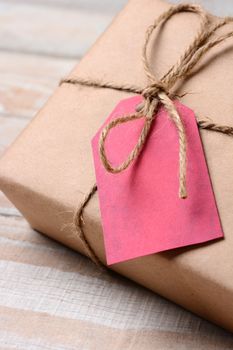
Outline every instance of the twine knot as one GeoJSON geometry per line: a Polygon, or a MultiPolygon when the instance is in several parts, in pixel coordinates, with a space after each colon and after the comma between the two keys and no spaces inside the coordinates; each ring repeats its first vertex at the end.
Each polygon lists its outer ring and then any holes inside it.
{"type": "Polygon", "coordinates": [[[169,95],[169,93],[168,89],[165,84],[161,81],[156,82],[155,80],[154,82],[149,85],[142,91],[142,97],[143,95],[144,99],[148,99],[151,101],[155,98],[159,98],[159,94],[160,92],[164,92],[165,94],[169,95]]]}
{"type": "Polygon", "coordinates": [[[145,88],[143,90],[141,94],[143,98],[143,101],[137,106],[136,107],[136,112],[140,115],[144,116],[147,121],[153,120],[155,116],[157,107],[159,106],[161,93],[165,94],[168,96],[170,95],[167,88],[163,82],[162,81],[158,81],[158,82],[155,81],[149,85],[145,88]]]}

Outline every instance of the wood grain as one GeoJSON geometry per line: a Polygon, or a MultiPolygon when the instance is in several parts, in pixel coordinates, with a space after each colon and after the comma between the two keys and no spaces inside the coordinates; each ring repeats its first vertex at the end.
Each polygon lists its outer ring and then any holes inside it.
{"type": "Polygon", "coordinates": [[[77,60],[66,58],[56,58],[48,56],[44,56],[30,55],[18,53],[1,52],[0,59],[0,113],[5,116],[12,116],[31,119],[44,104],[58,84],[61,78],[67,75],[69,72],[77,62],[77,60]]]}
{"type": "Polygon", "coordinates": [[[58,57],[75,58],[77,59],[83,55],[107,26],[112,18],[111,14],[103,12],[90,12],[77,8],[74,12],[73,8],[67,7],[47,6],[36,2],[32,3],[4,2],[0,2],[0,21],[1,25],[0,38],[0,50],[14,52],[35,53],[39,55],[52,55],[58,57]]]}
{"type": "Polygon", "coordinates": [[[31,3],[36,4],[45,5],[46,7],[51,6],[55,7],[54,6],[58,7],[58,6],[67,8],[68,7],[76,10],[78,9],[85,10],[89,13],[95,12],[100,13],[108,13],[112,15],[113,16],[114,15],[123,8],[123,7],[127,2],[127,0],[118,0],[114,1],[108,0],[100,0],[102,1],[96,0],[7,0],[4,2],[16,4],[14,3],[33,4],[31,3]]]}
{"type": "Polygon", "coordinates": [[[108,350],[108,344],[104,344],[107,338],[110,342],[112,337],[119,337],[119,343],[115,343],[115,350],[128,349],[132,342],[133,349],[153,350],[156,343],[160,350],[184,350],[188,348],[192,350],[230,350],[233,345],[233,336],[196,316],[119,276],[100,273],[89,260],[44,236],[34,232],[22,218],[0,216],[0,312],[3,317],[0,318],[0,349],[3,349],[2,345],[9,344],[12,348],[21,349],[61,349],[67,350],[82,349],[81,344],[85,344],[88,334],[87,330],[91,330],[95,336],[84,349],[96,349],[95,345],[101,341],[101,349],[108,350]]]}

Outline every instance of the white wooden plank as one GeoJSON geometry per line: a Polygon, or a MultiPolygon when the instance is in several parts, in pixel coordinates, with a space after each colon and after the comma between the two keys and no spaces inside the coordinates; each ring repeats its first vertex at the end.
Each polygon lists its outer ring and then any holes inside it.
{"type": "Polygon", "coordinates": [[[144,289],[119,277],[97,278],[91,276],[78,273],[61,271],[51,267],[41,266],[36,266],[8,261],[0,260],[0,305],[13,308],[33,311],[66,318],[80,320],[115,328],[127,330],[127,329],[148,330],[158,329],[162,331],[184,332],[197,331],[201,324],[206,322],[179,307],[144,289]],[[182,323],[170,321],[176,319],[183,319],[182,323]],[[187,324],[186,331],[182,325],[187,324]]]}
{"type": "MultiPolygon", "coordinates": [[[[47,6],[56,6],[65,7],[69,6],[70,8],[79,9],[85,10],[89,12],[105,12],[114,15],[122,9],[127,2],[127,0],[118,0],[114,1],[106,0],[98,1],[100,0],[1,0],[1,2],[22,3],[27,4],[25,3],[32,4],[44,4],[47,6]]],[[[215,14],[219,16],[227,16],[233,14],[233,4],[232,0],[195,0],[197,1],[190,0],[184,1],[188,3],[193,3],[195,2],[200,4],[208,10],[215,14]]],[[[182,2],[179,0],[169,0],[170,3],[177,3],[182,2]]]]}
{"type": "MultiPolygon", "coordinates": [[[[189,1],[184,1],[188,3],[193,3],[195,2],[200,4],[204,7],[209,11],[218,16],[232,16],[233,14],[233,1],[231,0],[197,0],[193,1],[191,0],[187,0],[189,1]]],[[[181,1],[179,0],[170,0],[171,3],[178,3],[181,1]]]]}
{"type": "Polygon", "coordinates": [[[0,112],[5,115],[8,116],[12,115],[22,117],[32,118],[43,105],[56,87],[62,77],[66,76],[76,63],[76,60],[30,55],[23,54],[2,52],[0,56],[0,112]]]}
{"type": "MultiPolygon", "coordinates": [[[[86,10],[90,12],[105,12],[110,13],[114,15],[127,3],[127,0],[118,0],[114,1],[106,0],[98,1],[100,0],[2,0],[1,2],[23,3],[46,4],[46,6],[56,6],[67,7],[67,6],[75,8],[82,9],[86,10]]],[[[195,3],[193,2],[199,3],[205,7],[206,9],[219,16],[225,16],[233,14],[233,4],[232,0],[198,0],[194,1],[192,0],[188,0],[184,2],[195,3]]],[[[176,3],[181,2],[180,0],[170,0],[169,3],[176,3]]]]}
{"type": "Polygon", "coordinates": [[[0,194],[0,217],[19,217],[23,216],[21,214],[4,195],[1,191],[0,194]]]}
{"type": "MultiPolygon", "coordinates": [[[[28,121],[27,119],[21,118],[9,117],[11,118],[2,117],[0,113],[0,157],[4,151],[15,139],[19,134],[25,127],[27,125],[28,121]]],[[[19,213],[1,191],[0,192],[0,215],[9,216],[17,216],[21,215],[19,213]]]]}
{"type": "Polygon", "coordinates": [[[64,57],[69,57],[76,58],[82,56],[86,51],[94,42],[103,31],[112,19],[112,15],[104,12],[88,12],[83,10],[66,7],[47,6],[42,4],[0,2],[0,21],[1,25],[0,38],[0,50],[19,51],[23,52],[52,55],[64,57]]]}
{"type": "MultiPolygon", "coordinates": [[[[28,119],[22,118],[13,117],[6,118],[5,116],[1,116],[1,113],[0,116],[0,157],[4,151],[15,139],[28,123],[28,119]]],[[[7,216],[18,216],[20,215],[18,211],[14,208],[10,202],[0,190],[0,215],[7,216]]]]}
{"type": "MultiPolygon", "coordinates": [[[[43,313],[13,309],[5,307],[0,307],[0,312],[2,316],[0,322],[0,344],[1,350],[19,349],[24,350],[92,350],[100,349],[103,350],[150,350],[154,349],[161,350],[220,350],[228,350],[232,349],[232,336],[223,330],[212,327],[207,328],[202,326],[197,332],[182,333],[168,332],[157,330],[122,330],[94,324],[88,322],[75,320],[53,316],[43,313]]],[[[179,322],[183,322],[179,318],[179,322]]]]}
{"type": "Polygon", "coordinates": [[[0,131],[0,155],[2,154],[6,147],[11,144],[28,123],[28,120],[23,118],[17,118],[13,117],[9,118],[1,117],[1,114],[0,116],[0,126],[1,124],[0,131]]]}
{"type": "Polygon", "coordinates": [[[108,0],[100,0],[102,1],[96,0],[1,0],[0,2],[14,3],[35,4],[42,4],[48,6],[55,6],[66,7],[85,10],[89,12],[99,12],[104,13],[102,12],[110,13],[114,15],[115,14],[122,9],[122,8],[127,2],[127,0],[118,0],[114,1],[108,0]]]}

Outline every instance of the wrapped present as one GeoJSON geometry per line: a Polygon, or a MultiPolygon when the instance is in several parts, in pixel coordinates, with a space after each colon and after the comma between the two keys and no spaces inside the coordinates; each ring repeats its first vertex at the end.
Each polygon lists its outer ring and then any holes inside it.
{"type": "MultiPolygon", "coordinates": [[[[91,145],[91,139],[120,100],[134,95],[133,90],[141,92],[148,83],[141,57],[141,52],[147,28],[163,13],[169,9],[171,5],[159,0],[131,0],[106,31],[64,82],[60,85],[44,107],[5,153],[0,162],[0,185],[2,190],[22,213],[33,228],[78,251],[87,255],[83,240],[75,231],[73,225],[73,216],[96,182],[91,145]],[[108,82],[104,85],[124,86],[123,89],[100,87],[91,82],[108,82]]],[[[221,132],[216,132],[200,129],[200,133],[213,189],[224,234],[224,239],[148,255],[111,265],[110,268],[194,312],[228,329],[233,331],[233,231],[233,183],[232,179],[233,161],[233,138],[221,132]]],[[[233,79],[232,60],[232,42],[228,40],[208,51],[187,79],[177,81],[175,88],[183,103],[193,110],[198,117],[204,117],[215,125],[233,125],[232,89],[233,79]]],[[[150,42],[148,54],[154,74],[159,77],[163,76],[180,58],[194,38],[200,26],[200,18],[197,14],[185,12],[172,17],[160,31],[152,34],[153,38],[150,42]]],[[[99,208],[98,194],[94,190],[82,213],[85,224],[85,239],[100,262],[106,264],[102,227],[99,208]]],[[[218,35],[223,35],[232,30],[232,24],[219,28],[218,35]]],[[[209,21],[216,24],[220,19],[209,16],[209,21]]]]}

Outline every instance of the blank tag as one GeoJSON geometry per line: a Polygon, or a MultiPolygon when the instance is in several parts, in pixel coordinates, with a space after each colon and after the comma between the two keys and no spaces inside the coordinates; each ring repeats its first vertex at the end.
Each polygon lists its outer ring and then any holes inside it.
{"type": "MultiPolygon", "coordinates": [[[[179,147],[177,130],[164,108],[160,109],[152,127],[147,142],[137,160],[121,173],[113,174],[106,171],[100,159],[98,146],[99,138],[102,128],[112,119],[134,112],[136,107],[141,101],[141,97],[137,96],[120,101],[105,123],[92,140],[92,144],[104,237],[107,261],[108,265],[134,258],[171,249],[209,241],[223,236],[222,230],[208,171],[196,121],[193,111],[180,103],[175,101],[176,107],[182,119],[185,128],[187,139],[187,187],[188,199],[182,199],[178,198],[179,147]]],[[[131,150],[136,144],[144,122],[144,118],[118,126],[110,131],[110,135],[106,141],[106,152],[112,164],[117,165],[126,159],[131,150]]]]}

